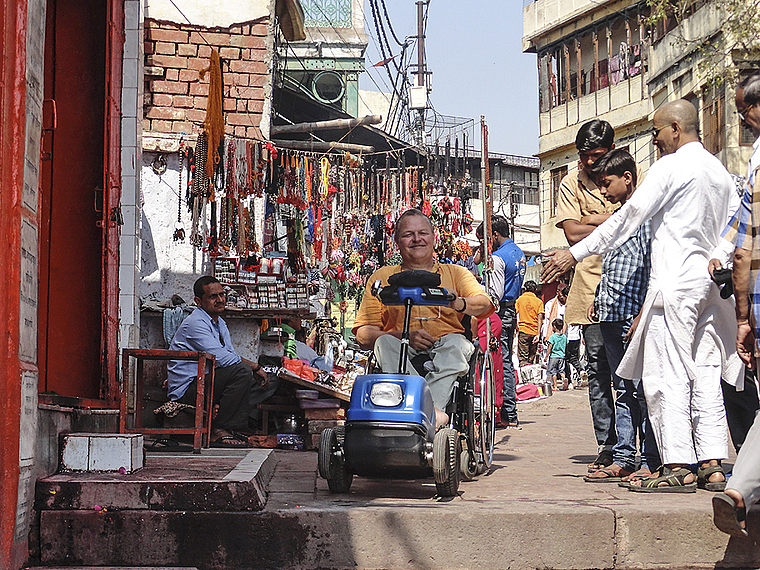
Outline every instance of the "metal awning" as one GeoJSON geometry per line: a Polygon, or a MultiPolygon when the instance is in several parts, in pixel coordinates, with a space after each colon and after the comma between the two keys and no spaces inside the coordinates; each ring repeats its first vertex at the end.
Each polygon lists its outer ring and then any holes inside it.
{"type": "MultiPolygon", "coordinates": [[[[384,162],[384,156],[390,152],[393,160],[403,151],[406,165],[426,164],[426,157],[415,148],[411,147],[405,142],[377,128],[367,125],[360,125],[349,128],[323,130],[313,133],[295,133],[286,135],[288,139],[306,141],[314,140],[362,145],[374,147],[374,152],[380,162],[384,162]]],[[[284,125],[340,119],[348,119],[353,118],[340,109],[317,101],[309,96],[285,85],[275,91],[273,125],[284,125]]],[[[275,146],[278,140],[272,136],[275,146]]]]}

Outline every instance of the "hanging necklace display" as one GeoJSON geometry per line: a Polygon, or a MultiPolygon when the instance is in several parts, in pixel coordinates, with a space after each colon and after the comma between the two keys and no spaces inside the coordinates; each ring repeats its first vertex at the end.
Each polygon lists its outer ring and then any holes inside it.
{"type": "Polygon", "coordinates": [[[181,215],[182,211],[182,197],[183,193],[182,182],[182,177],[184,165],[185,151],[185,145],[183,141],[180,141],[179,151],[178,198],[178,209],[177,222],[175,226],[175,230],[173,236],[173,240],[176,241],[184,242],[185,236],[185,231],[182,225],[182,219],[181,215]]]}
{"type": "Polygon", "coordinates": [[[199,249],[203,248],[205,244],[199,228],[200,223],[201,211],[204,207],[205,201],[209,191],[209,179],[205,173],[205,166],[208,152],[207,137],[205,133],[201,133],[198,137],[194,158],[192,186],[192,199],[191,203],[192,211],[192,221],[190,241],[191,245],[199,249]]]}

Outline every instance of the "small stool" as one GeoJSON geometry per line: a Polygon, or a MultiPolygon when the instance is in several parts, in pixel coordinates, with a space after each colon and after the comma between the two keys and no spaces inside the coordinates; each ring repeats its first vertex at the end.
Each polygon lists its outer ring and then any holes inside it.
{"type": "Polygon", "coordinates": [[[213,397],[215,355],[204,352],[178,351],[153,349],[124,349],[122,353],[122,376],[120,388],[120,433],[167,434],[193,434],[193,453],[200,453],[201,447],[208,448],[210,444],[213,397]],[[143,362],[146,360],[185,360],[198,362],[197,389],[193,427],[164,427],[156,428],[143,426],[143,413],[145,408],[144,395],[143,362]],[[136,358],[135,381],[135,409],[133,427],[127,427],[130,358],[136,358]],[[207,376],[205,373],[207,361],[211,364],[211,372],[207,376]]]}

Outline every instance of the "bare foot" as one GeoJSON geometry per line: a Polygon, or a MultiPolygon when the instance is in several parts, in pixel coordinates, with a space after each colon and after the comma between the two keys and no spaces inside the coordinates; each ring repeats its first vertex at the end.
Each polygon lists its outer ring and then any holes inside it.
{"type": "Polygon", "coordinates": [[[737,508],[745,507],[745,503],[742,495],[738,491],[733,489],[728,488],[722,492],[733,499],[735,504],[737,508]]]}

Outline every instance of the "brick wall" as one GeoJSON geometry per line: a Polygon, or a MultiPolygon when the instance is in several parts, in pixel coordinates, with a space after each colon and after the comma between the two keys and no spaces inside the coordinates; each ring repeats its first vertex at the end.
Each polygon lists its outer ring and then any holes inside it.
{"type": "Polygon", "coordinates": [[[268,17],[254,21],[235,25],[227,29],[210,29],[146,19],[145,24],[145,78],[143,131],[149,132],[198,134],[202,130],[208,96],[208,73],[203,79],[199,79],[198,70],[208,67],[212,47],[220,52],[224,85],[223,99],[226,133],[241,138],[261,138],[259,127],[264,106],[265,92],[264,87],[268,79],[268,57],[266,46],[268,17]]]}

